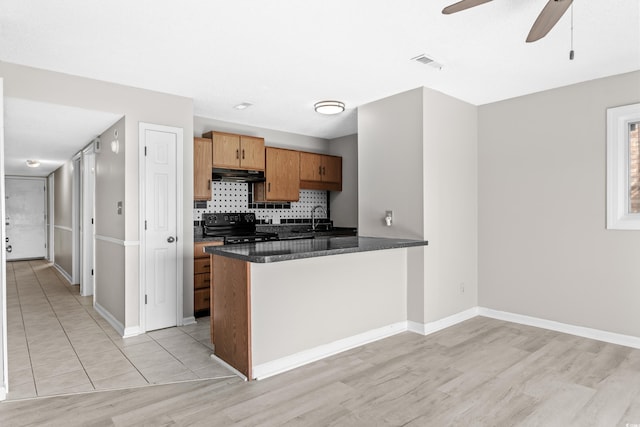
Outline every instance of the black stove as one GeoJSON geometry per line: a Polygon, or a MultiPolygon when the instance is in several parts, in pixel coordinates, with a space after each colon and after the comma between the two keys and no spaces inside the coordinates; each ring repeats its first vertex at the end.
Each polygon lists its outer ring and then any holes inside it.
{"type": "Polygon", "coordinates": [[[224,244],[233,244],[259,242],[278,240],[277,233],[260,232],[256,231],[256,221],[255,214],[251,213],[203,213],[204,229],[203,231],[205,236],[214,237],[220,237],[224,239],[224,244]]]}

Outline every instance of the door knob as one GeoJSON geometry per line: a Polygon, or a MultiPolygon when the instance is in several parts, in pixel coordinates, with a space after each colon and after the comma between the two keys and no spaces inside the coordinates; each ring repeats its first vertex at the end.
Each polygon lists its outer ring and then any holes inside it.
{"type": "Polygon", "coordinates": [[[170,237],[169,236],[167,240],[169,243],[173,243],[175,240],[175,238],[171,236],[170,237]]]}

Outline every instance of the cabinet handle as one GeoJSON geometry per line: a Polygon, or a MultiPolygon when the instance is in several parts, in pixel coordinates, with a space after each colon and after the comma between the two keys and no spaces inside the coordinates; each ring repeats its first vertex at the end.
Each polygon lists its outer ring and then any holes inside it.
{"type": "Polygon", "coordinates": [[[211,180],[208,180],[208,190],[211,190],[211,180]]]}
{"type": "Polygon", "coordinates": [[[319,166],[319,175],[322,175],[322,166],[319,166]]]}
{"type": "Polygon", "coordinates": [[[272,191],[270,190],[271,186],[270,182],[269,184],[268,182],[268,192],[272,191]]]}
{"type": "Polygon", "coordinates": [[[246,150],[242,149],[242,159],[245,159],[245,151],[246,150]]]}
{"type": "Polygon", "coordinates": [[[322,168],[323,173],[321,174],[326,175],[326,169],[327,168],[323,167],[322,168]]]}
{"type": "Polygon", "coordinates": [[[236,153],[236,159],[239,159],[239,151],[237,148],[236,153]]]}

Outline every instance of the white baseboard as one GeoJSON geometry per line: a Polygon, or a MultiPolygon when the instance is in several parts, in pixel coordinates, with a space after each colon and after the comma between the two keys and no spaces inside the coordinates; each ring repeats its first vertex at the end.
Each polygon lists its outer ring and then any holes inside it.
{"type": "Polygon", "coordinates": [[[407,322],[399,322],[384,327],[375,329],[353,336],[342,339],[285,357],[268,362],[259,365],[253,366],[253,377],[256,379],[263,379],[319,360],[362,345],[385,338],[403,332],[407,331],[407,322]]]}
{"type": "Polygon", "coordinates": [[[478,307],[474,307],[436,321],[423,324],[411,321],[408,322],[408,330],[423,335],[427,335],[447,328],[477,316],[478,314],[478,307]]]}
{"type": "Polygon", "coordinates": [[[626,335],[584,327],[538,318],[480,307],[478,307],[478,315],[482,316],[536,327],[555,331],[623,346],[640,349],[640,337],[626,335]]]}
{"type": "Polygon", "coordinates": [[[125,330],[124,325],[117,320],[111,313],[95,301],[94,305],[94,309],[113,327],[120,336],[125,337],[125,330]]]}
{"type": "Polygon", "coordinates": [[[124,328],[123,338],[126,338],[135,336],[140,335],[143,333],[139,325],[134,327],[128,327],[124,328]]]}
{"type": "Polygon", "coordinates": [[[194,316],[189,316],[191,317],[187,317],[183,318],[181,327],[182,326],[185,326],[193,324],[196,324],[197,322],[194,316]]]}
{"type": "Polygon", "coordinates": [[[0,386],[0,401],[2,401],[6,400],[7,396],[7,391],[3,385],[1,388],[0,386]]]}
{"type": "Polygon", "coordinates": [[[72,278],[62,267],[55,263],[53,265],[56,270],[69,282],[69,284],[73,285],[72,278]]]}

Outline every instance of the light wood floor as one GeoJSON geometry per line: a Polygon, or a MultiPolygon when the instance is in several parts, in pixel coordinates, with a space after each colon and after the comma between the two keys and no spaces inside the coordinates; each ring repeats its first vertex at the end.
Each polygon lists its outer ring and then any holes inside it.
{"type": "Polygon", "coordinates": [[[634,426],[640,423],[640,351],[587,339],[481,317],[475,318],[426,337],[406,332],[262,381],[247,383],[234,379],[207,380],[134,389],[0,403],[0,426],[43,425],[131,426],[135,425],[272,426],[583,426],[634,426]]]}

